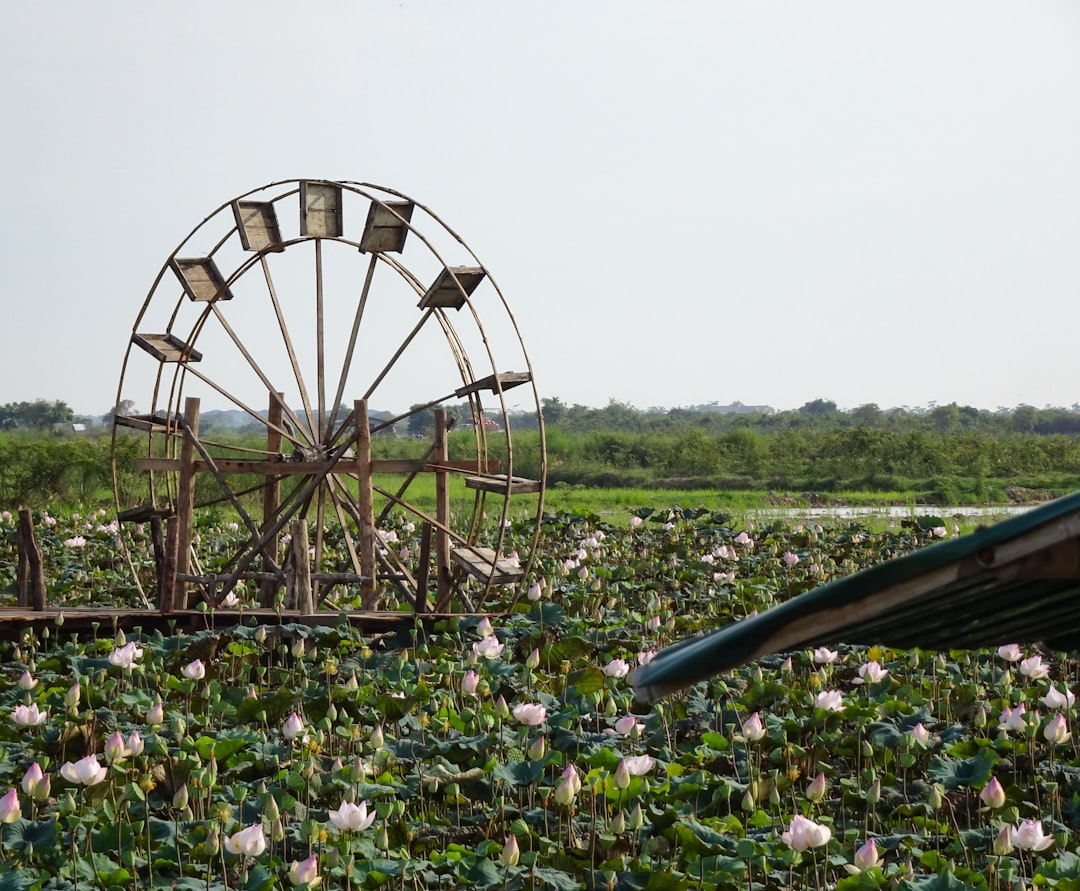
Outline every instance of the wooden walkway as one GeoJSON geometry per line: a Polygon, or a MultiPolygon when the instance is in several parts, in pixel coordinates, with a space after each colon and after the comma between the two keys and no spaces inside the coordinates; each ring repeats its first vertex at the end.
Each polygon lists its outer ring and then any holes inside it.
{"type": "Polygon", "coordinates": [[[91,633],[107,636],[117,628],[129,632],[137,628],[149,634],[157,630],[167,634],[191,632],[213,628],[222,629],[239,624],[265,624],[268,628],[291,623],[312,626],[334,626],[345,620],[363,632],[380,633],[413,626],[418,618],[426,624],[461,614],[396,612],[336,612],[329,610],[303,615],[296,611],[265,609],[220,609],[213,612],[190,609],[178,610],[168,614],[152,609],[89,607],[35,610],[28,608],[9,607],[0,609],[0,640],[18,641],[29,628],[39,635],[43,629],[49,628],[52,636],[70,636],[91,633]]]}

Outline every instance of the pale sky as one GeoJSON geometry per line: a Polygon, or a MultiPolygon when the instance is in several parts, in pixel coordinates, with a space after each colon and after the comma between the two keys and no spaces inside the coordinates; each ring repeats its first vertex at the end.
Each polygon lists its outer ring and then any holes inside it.
{"type": "MultiPolygon", "coordinates": [[[[379,183],[425,203],[465,239],[499,284],[519,323],[541,396],[600,407],[613,399],[641,408],[738,401],[790,409],[822,396],[844,407],[958,402],[983,407],[1080,403],[1080,5],[1073,2],[637,2],[235,2],[102,3],[6,3],[0,41],[5,182],[0,238],[0,402],[61,398],[81,414],[110,410],[135,318],[163,263],[191,229],[222,203],[272,181],[307,177],[379,183]]],[[[402,410],[432,391],[424,361],[410,361],[372,408],[402,410]]]]}

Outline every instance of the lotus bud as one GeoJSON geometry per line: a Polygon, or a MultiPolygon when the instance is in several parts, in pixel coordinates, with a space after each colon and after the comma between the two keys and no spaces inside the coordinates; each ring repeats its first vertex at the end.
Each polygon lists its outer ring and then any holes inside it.
{"type": "Polygon", "coordinates": [[[619,835],[626,831],[626,823],[624,813],[621,809],[611,821],[610,826],[611,831],[615,834],[619,835]]]}
{"type": "Polygon", "coordinates": [[[62,816],[68,816],[74,813],[77,808],[76,802],[70,790],[69,790],[60,801],[59,806],[59,811],[62,816]]]}
{"type": "Polygon", "coordinates": [[[212,858],[218,854],[220,849],[220,841],[219,830],[216,824],[211,827],[203,846],[205,854],[212,858]]]}
{"type": "Polygon", "coordinates": [[[254,638],[257,643],[261,645],[266,641],[267,635],[267,630],[265,625],[260,625],[254,634],[254,638]]]}
{"type": "Polygon", "coordinates": [[[634,806],[631,811],[627,820],[627,828],[633,831],[639,830],[643,824],[643,817],[640,802],[635,802],[634,806]]]}
{"type": "Polygon", "coordinates": [[[291,652],[294,658],[301,659],[304,657],[305,651],[305,642],[303,637],[299,637],[292,645],[291,652]]]}
{"type": "Polygon", "coordinates": [[[503,696],[500,694],[495,703],[495,711],[500,719],[506,719],[510,714],[510,710],[503,696]]]}
{"type": "Polygon", "coordinates": [[[375,840],[375,844],[378,849],[386,852],[390,847],[388,833],[386,827],[384,826],[376,833],[375,840]]]}
{"type": "Polygon", "coordinates": [[[881,797],[881,787],[879,779],[875,779],[869,788],[866,793],[866,802],[872,807],[877,804],[881,797]]]}
{"type": "Polygon", "coordinates": [[[507,868],[514,866],[518,863],[520,852],[516,837],[513,835],[509,835],[503,848],[498,858],[501,865],[507,868]]]}
{"type": "Polygon", "coordinates": [[[529,746],[528,753],[529,760],[535,761],[539,761],[543,759],[546,753],[546,742],[545,738],[542,734],[529,746]]]}
{"type": "Polygon", "coordinates": [[[276,819],[271,823],[270,838],[275,842],[280,842],[284,840],[285,834],[283,823],[280,819],[276,819]]]}
{"type": "Polygon", "coordinates": [[[384,744],[384,735],[382,725],[378,723],[372,731],[370,737],[370,743],[373,749],[377,750],[382,748],[384,744]]]}
{"type": "Polygon", "coordinates": [[[819,772],[812,782],[809,785],[806,791],[806,798],[810,801],[815,803],[823,799],[827,789],[827,784],[825,776],[823,772],[819,772]]]}
{"type": "Polygon", "coordinates": [[[280,810],[277,801],[273,796],[268,794],[264,803],[263,814],[264,818],[272,822],[279,819],[280,815],[280,810]]]}
{"type": "Polygon", "coordinates": [[[742,800],[741,805],[742,810],[749,813],[755,811],[756,805],[753,793],[749,787],[745,793],[742,800]]]}
{"type": "Polygon", "coordinates": [[[81,686],[77,683],[69,688],[65,694],[64,701],[65,706],[70,710],[74,710],[79,704],[81,696],[81,686]]]}
{"type": "Polygon", "coordinates": [[[942,804],[942,794],[940,788],[936,784],[931,787],[927,801],[928,807],[932,810],[939,810],[942,804]]]}
{"type": "Polygon", "coordinates": [[[174,794],[172,801],[173,807],[179,810],[182,810],[188,806],[189,800],[189,792],[186,782],[174,794]]]}
{"type": "Polygon", "coordinates": [[[539,648],[534,648],[527,658],[525,664],[529,670],[534,670],[539,666],[540,660],[539,648]]]}
{"type": "Polygon", "coordinates": [[[615,786],[620,790],[625,790],[630,785],[630,775],[628,766],[625,759],[621,759],[614,773],[613,777],[615,786]]]}

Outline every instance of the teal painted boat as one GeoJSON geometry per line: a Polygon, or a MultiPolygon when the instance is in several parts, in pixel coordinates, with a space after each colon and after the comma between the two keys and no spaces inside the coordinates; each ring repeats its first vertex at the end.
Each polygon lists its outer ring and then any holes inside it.
{"type": "Polygon", "coordinates": [[[650,663],[637,669],[633,678],[637,698],[648,703],[681,688],[769,654],[842,643],[936,650],[998,646],[1007,643],[1044,643],[1049,650],[1080,649],[1080,493],[1075,493],[956,539],[945,541],[821,586],[769,610],[706,635],[686,640],[658,653],[650,663]]]}

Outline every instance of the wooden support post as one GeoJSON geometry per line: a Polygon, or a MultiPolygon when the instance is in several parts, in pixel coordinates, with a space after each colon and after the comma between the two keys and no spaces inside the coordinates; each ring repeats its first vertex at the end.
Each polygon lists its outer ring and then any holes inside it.
{"type": "MultiPolygon", "coordinates": [[[[437,569],[437,594],[436,601],[440,609],[445,609],[449,604],[451,593],[450,580],[450,541],[447,531],[450,521],[449,475],[444,471],[435,471],[436,500],[436,519],[438,527],[435,532],[435,549],[437,569]]],[[[435,409],[434,414],[434,441],[433,462],[438,465],[444,465],[449,460],[446,415],[445,409],[435,409]]]]}
{"type": "Polygon", "coordinates": [[[292,521],[290,528],[291,532],[291,548],[293,567],[295,606],[300,615],[310,615],[314,613],[314,609],[308,539],[308,530],[306,520],[297,519],[292,521]]]}
{"type": "Polygon", "coordinates": [[[187,609],[187,585],[176,577],[189,574],[193,523],[195,479],[195,441],[199,433],[200,401],[197,397],[189,397],[185,400],[184,415],[185,429],[181,444],[180,465],[177,501],[176,575],[172,581],[175,606],[180,609],[187,609]]]}
{"type": "Polygon", "coordinates": [[[17,538],[18,563],[17,568],[18,601],[20,607],[32,606],[34,611],[43,611],[45,607],[45,584],[42,553],[36,540],[31,511],[22,507],[18,512],[19,520],[17,538]]]}
{"type": "MultiPolygon", "coordinates": [[[[284,393],[270,394],[268,417],[267,444],[267,451],[271,456],[281,452],[284,393]]],[[[269,475],[263,488],[263,520],[261,529],[264,533],[275,521],[280,500],[280,479],[269,475]]],[[[279,584],[276,580],[266,579],[260,583],[260,605],[264,608],[273,608],[279,584]]],[[[277,545],[275,540],[266,545],[263,552],[265,558],[272,559],[276,565],[277,555],[277,545]]],[[[263,570],[269,569],[264,560],[263,570]]]]}
{"type": "Polygon", "coordinates": [[[374,503],[371,474],[371,437],[367,399],[355,400],[353,416],[357,431],[357,436],[355,445],[358,487],[359,559],[362,578],[361,587],[361,602],[364,609],[374,609],[376,605],[377,590],[376,585],[376,537],[374,513],[374,503]]]}
{"type": "Polygon", "coordinates": [[[416,581],[416,597],[414,609],[416,613],[423,613],[427,610],[429,574],[432,536],[432,526],[430,522],[424,521],[422,525],[418,573],[416,581]]]}
{"type": "Polygon", "coordinates": [[[154,556],[156,581],[158,586],[159,600],[164,587],[165,557],[165,549],[163,537],[162,519],[158,516],[152,516],[150,520],[151,540],[154,556]]]}
{"type": "Polygon", "coordinates": [[[161,613],[165,615],[171,614],[175,608],[177,564],[177,556],[179,529],[178,518],[173,514],[168,520],[163,558],[159,579],[159,608],[161,613]]]}

